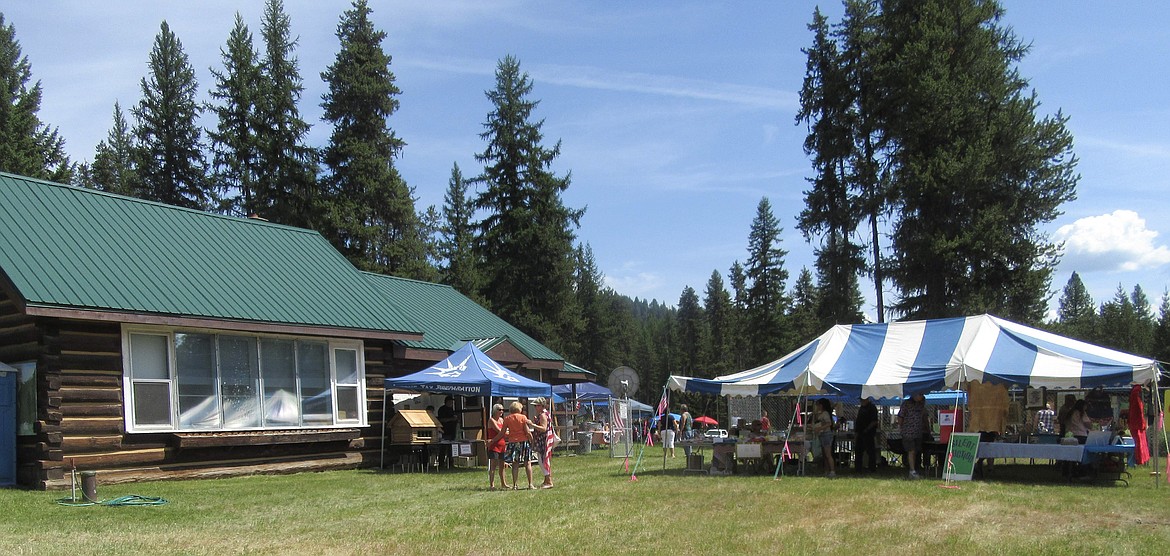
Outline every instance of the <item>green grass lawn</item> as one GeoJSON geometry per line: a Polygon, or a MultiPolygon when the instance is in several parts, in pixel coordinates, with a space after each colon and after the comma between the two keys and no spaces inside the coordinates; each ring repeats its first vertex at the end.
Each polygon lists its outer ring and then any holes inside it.
{"type": "Polygon", "coordinates": [[[785,554],[808,553],[861,554],[1165,554],[1170,548],[1170,484],[1156,488],[1148,466],[1135,468],[1130,487],[1064,483],[1053,465],[997,465],[991,478],[942,489],[940,479],[906,481],[901,469],[887,469],[874,476],[843,472],[838,479],[787,476],[775,481],[770,475],[716,477],[685,473],[682,452],[664,466],[660,449],[648,448],[635,481],[606,451],[554,459],[555,489],[531,491],[487,491],[486,469],[452,470],[436,474],[406,474],[362,470],[210,480],[98,485],[98,496],[106,500],[129,494],[164,497],[169,503],[153,507],[65,507],[55,502],[70,493],[0,489],[0,554],[480,554],[785,554]]]}

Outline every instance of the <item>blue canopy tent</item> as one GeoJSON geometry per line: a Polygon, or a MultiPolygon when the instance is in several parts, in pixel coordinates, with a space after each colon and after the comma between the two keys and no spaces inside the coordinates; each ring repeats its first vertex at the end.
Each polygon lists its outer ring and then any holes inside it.
{"type": "Polygon", "coordinates": [[[558,385],[552,387],[553,393],[561,396],[566,399],[573,399],[574,387],[576,392],[576,401],[592,401],[607,400],[612,396],[612,392],[607,388],[591,382],[582,383],[558,385]]]}
{"type": "Polygon", "coordinates": [[[550,385],[521,376],[502,366],[483,353],[473,343],[469,342],[442,361],[423,370],[402,377],[385,379],[384,385],[387,390],[404,390],[442,393],[468,396],[551,397],[552,390],[550,385]]]}
{"type": "Polygon", "coordinates": [[[760,396],[772,394],[838,394],[850,397],[890,398],[960,387],[968,381],[1054,389],[1091,388],[1095,386],[1122,386],[1153,381],[1162,370],[1157,361],[1105,348],[1014,323],[987,314],[971,317],[876,324],[837,325],[802,347],[777,360],[750,370],[711,379],[671,376],[667,384],[672,390],[734,396],[760,396]]]}
{"type": "MultiPolygon", "coordinates": [[[[525,397],[552,397],[552,389],[550,385],[521,376],[504,367],[486,355],[471,342],[467,342],[464,346],[445,359],[425,369],[402,377],[384,379],[385,390],[402,390],[482,397],[487,401],[492,396],[525,397]]],[[[382,433],[382,445],[385,446],[385,418],[383,418],[382,433]]]]}

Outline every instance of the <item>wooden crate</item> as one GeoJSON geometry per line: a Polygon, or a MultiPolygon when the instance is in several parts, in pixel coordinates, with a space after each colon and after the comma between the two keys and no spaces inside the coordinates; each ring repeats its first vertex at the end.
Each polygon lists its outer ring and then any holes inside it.
{"type": "Polygon", "coordinates": [[[395,444],[423,444],[436,443],[441,440],[442,430],[436,419],[427,410],[403,410],[396,413],[389,422],[390,434],[390,443],[395,444]]]}

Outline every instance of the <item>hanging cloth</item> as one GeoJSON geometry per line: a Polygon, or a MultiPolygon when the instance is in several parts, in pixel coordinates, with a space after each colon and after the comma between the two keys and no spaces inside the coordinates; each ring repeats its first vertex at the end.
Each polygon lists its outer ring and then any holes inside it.
{"type": "Polygon", "coordinates": [[[971,382],[968,385],[968,405],[970,413],[970,422],[967,430],[978,432],[990,432],[1003,433],[1007,427],[1008,417],[1009,397],[1006,385],[971,382]]]}
{"type": "Polygon", "coordinates": [[[1146,437],[1147,424],[1142,399],[1142,386],[1134,384],[1130,393],[1128,415],[1128,425],[1135,444],[1134,455],[1136,465],[1143,465],[1150,459],[1150,455],[1146,437]]]}

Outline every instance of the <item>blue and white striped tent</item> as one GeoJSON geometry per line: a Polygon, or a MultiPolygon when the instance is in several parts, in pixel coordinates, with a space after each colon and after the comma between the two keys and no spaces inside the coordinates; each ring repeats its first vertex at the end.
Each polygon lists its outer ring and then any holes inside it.
{"type": "Polygon", "coordinates": [[[667,384],[672,390],[734,396],[837,394],[880,399],[961,387],[963,382],[972,381],[1064,389],[1100,386],[1121,386],[1152,381],[1161,370],[1156,361],[1089,344],[987,315],[959,318],[858,325],[837,325],[806,345],[777,360],[750,370],[711,379],[671,376],[667,384]]]}

